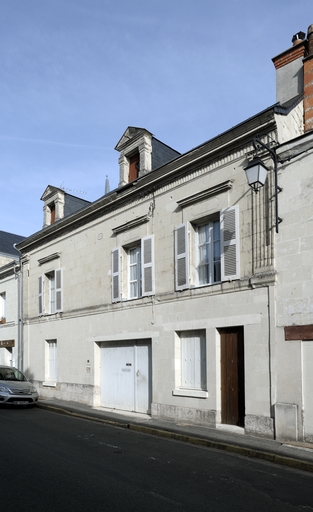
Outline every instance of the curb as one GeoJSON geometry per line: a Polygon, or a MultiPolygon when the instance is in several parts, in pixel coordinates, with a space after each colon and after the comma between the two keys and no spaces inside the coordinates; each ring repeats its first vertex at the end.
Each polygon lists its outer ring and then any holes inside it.
{"type": "Polygon", "coordinates": [[[249,458],[252,458],[291,468],[313,473],[313,463],[282,455],[237,445],[203,438],[199,437],[195,437],[167,430],[160,429],[153,427],[149,427],[137,424],[100,418],[95,416],[76,412],[50,405],[38,404],[40,408],[56,413],[96,422],[106,425],[119,428],[128,429],[132,431],[191,444],[213,449],[220,450],[249,458]]]}

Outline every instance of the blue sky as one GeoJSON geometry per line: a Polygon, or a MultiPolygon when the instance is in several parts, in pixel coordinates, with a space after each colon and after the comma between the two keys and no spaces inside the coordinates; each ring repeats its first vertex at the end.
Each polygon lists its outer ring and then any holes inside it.
{"type": "Polygon", "coordinates": [[[0,82],[0,175],[1,195],[0,208],[1,230],[27,236],[41,229],[43,220],[41,196],[48,184],[63,188],[68,192],[92,202],[103,195],[106,175],[109,176],[111,190],[117,187],[119,178],[118,155],[114,148],[128,125],[145,127],[160,140],[180,152],[185,152],[226,130],[275,103],[275,69],[270,59],[291,46],[291,36],[301,30],[305,32],[313,21],[312,0],[226,0],[219,2],[208,0],[119,0],[0,0],[1,9],[0,28],[1,77],[0,82]]]}

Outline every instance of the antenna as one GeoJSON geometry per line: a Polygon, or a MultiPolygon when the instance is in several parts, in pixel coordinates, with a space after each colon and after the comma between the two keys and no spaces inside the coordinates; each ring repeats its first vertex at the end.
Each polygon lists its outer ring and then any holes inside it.
{"type": "Polygon", "coordinates": [[[87,194],[87,192],[85,191],[76,190],[63,187],[64,181],[63,181],[60,187],[58,187],[65,191],[78,194],[87,194]]]}

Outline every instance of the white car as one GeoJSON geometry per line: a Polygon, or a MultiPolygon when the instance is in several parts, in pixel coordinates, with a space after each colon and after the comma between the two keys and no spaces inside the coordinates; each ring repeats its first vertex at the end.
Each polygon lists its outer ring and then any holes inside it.
{"type": "Polygon", "coordinates": [[[17,405],[35,405],[38,400],[38,394],[37,390],[32,383],[28,381],[21,371],[13,367],[7,366],[0,366],[0,404],[17,405]]]}

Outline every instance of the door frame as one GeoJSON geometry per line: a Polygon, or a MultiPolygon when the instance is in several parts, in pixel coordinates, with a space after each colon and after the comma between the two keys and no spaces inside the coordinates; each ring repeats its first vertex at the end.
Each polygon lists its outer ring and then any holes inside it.
{"type": "Polygon", "coordinates": [[[220,335],[220,384],[221,424],[234,425],[244,427],[245,407],[245,376],[244,353],[244,331],[243,326],[221,328],[217,330],[220,335]]]}
{"type": "Polygon", "coordinates": [[[150,339],[138,339],[136,340],[121,340],[114,342],[102,342],[100,345],[100,405],[104,407],[116,408],[118,410],[130,410],[134,412],[142,412],[147,414],[151,414],[152,392],[152,344],[150,339]],[[133,394],[132,405],[128,408],[119,408],[117,403],[116,407],[111,405],[106,405],[102,400],[104,393],[103,389],[104,383],[104,379],[101,368],[104,355],[102,352],[106,348],[123,348],[125,347],[134,349],[131,360],[133,383],[133,394]],[[138,388],[141,375],[138,369],[138,347],[147,347],[147,370],[148,374],[147,383],[147,410],[140,410],[139,400],[138,399],[138,388]]]}

